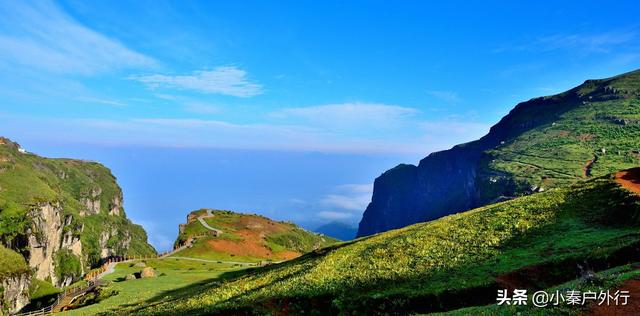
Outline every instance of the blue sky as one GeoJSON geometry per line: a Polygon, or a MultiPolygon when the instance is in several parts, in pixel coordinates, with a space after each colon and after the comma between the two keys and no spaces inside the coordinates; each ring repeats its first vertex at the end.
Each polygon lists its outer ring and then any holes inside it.
{"type": "Polygon", "coordinates": [[[449,1],[445,3],[418,1],[277,1],[235,1],[226,3],[206,1],[35,1],[2,1],[0,9],[0,133],[22,143],[27,149],[44,155],[77,157],[102,161],[113,169],[124,189],[127,212],[134,220],[144,223],[154,244],[164,250],[175,236],[177,224],[192,207],[216,207],[258,212],[280,219],[292,219],[310,228],[334,219],[356,224],[369,197],[374,177],[400,161],[414,163],[428,153],[480,137],[518,102],[538,96],[559,93],[589,78],[605,77],[640,68],[640,7],[633,1],[620,1],[613,5],[597,1],[449,1]]]}

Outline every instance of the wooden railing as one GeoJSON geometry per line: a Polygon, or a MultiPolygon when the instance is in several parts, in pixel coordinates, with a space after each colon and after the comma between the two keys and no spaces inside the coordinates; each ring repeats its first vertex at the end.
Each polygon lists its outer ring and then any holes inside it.
{"type": "Polygon", "coordinates": [[[88,289],[96,286],[96,283],[93,281],[89,281],[86,285],[81,285],[66,289],[62,292],[58,294],[55,301],[50,305],[39,310],[22,313],[12,315],[17,316],[23,316],[42,315],[46,315],[52,313],[56,306],[58,306],[65,298],[69,297],[73,297],[83,292],[86,292],[88,289]]]}

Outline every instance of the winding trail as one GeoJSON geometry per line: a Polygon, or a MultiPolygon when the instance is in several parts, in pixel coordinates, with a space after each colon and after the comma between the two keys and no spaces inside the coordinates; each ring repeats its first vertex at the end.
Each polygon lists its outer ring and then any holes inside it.
{"type": "Polygon", "coordinates": [[[212,227],[203,219],[212,217],[216,216],[212,213],[212,210],[207,210],[206,213],[206,215],[199,216],[197,219],[203,226],[209,230],[213,231],[218,235],[222,234],[224,232],[223,231],[212,227]]]}
{"type": "Polygon", "coordinates": [[[203,262],[214,263],[232,264],[237,265],[251,266],[255,266],[258,264],[256,263],[243,262],[227,261],[217,260],[201,259],[197,258],[185,257],[174,256],[167,259],[187,260],[203,262]]]}

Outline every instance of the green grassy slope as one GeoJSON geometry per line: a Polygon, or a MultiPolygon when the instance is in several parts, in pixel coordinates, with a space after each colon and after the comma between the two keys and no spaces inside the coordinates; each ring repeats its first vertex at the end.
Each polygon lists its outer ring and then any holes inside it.
{"type": "Polygon", "coordinates": [[[27,265],[23,257],[17,253],[0,245],[0,280],[5,277],[23,274],[24,273],[28,273],[30,270],[27,265]]]}
{"type": "Polygon", "coordinates": [[[146,266],[154,268],[158,275],[157,278],[138,279],[125,281],[126,275],[140,272],[142,268],[134,266],[140,261],[117,264],[114,274],[107,275],[104,279],[110,283],[101,288],[97,298],[84,298],[97,300],[97,303],[71,310],[64,315],[89,315],[118,313],[122,308],[143,306],[155,297],[164,297],[171,296],[174,290],[184,287],[196,289],[211,282],[206,280],[215,279],[219,281],[222,274],[240,269],[232,265],[173,259],[161,259],[144,260],[146,266]]]}
{"type": "Polygon", "coordinates": [[[154,254],[155,250],[147,243],[147,236],[141,226],[135,225],[125,217],[123,210],[119,206],[120,216],[109,214],[110,208],[115,207],[113,201],[121,197],[122,193],[109,169],[98,163],[69,159],[50,159],[19,151],[19,145],[5,138],[0,138],[0,243],[26,255],[28,254],[26,239],[27,230],[31,227],[30,211],[45,203],[62,207],[62,218],[66,219],[70,215],[71,222],[64,225],[66,230],[73,229],[74,235],[80,237],[85,258],[81,258],[89,265],[97,263],[100,258],[100,234],[106,230],[118,232],[108,242],[108,246],[112,246],[115,252],[122,255],[126,254],[147,255],[154,254]],[[96,199],[100,201],[100,213],[81,217],[80,213],[84,210],[83,199],[96,199]],[[131,238],[130,246],[126,249],[119,248],[127,238],[128,234],[131,238]]]}
{"type": "Polygon", "coordinates": [[[431,222],[422,223],[319,250],[285,263],[256,270],[230,282],[194,291],[185,287],[181,300],[165,300],[159,304],[126,312],[146,315],[165,314],[199,314],[240,312],[273,313],[284,311],[293,314],[314,310],[324,313],[348,312],[358,314],[427,312],[453,310],[467,306],[493,304],[497,289],[515,285],[531,289],[547,288],[580,277],[579,264],[598,270],[627,263],[640,255],[640,198],[617,184],[612,176],[605,176],[565,188],[555,189],[445,217],[431,222]]]}
{"type": "Polygon", "coordinates": [[[311,251],[337,242],[336,239],[304,230],[292,223],[274,221],[263,216],[252,214],[245,214],[221,210],[212,210],[213,216],[204,218],[205,222],[212,227],[224,231],[220,236],[205,236],[210,231],[198,221],[197,217],[208,214],[206,208],[189,213],[188,222],[182,228],[175,245],[183,244],[191,237],[197,236],[192,247],[176,253],[175,256],[188,257],[215,260],[253,262],[268,260],[277,261],[289,259],[311,251]]]}

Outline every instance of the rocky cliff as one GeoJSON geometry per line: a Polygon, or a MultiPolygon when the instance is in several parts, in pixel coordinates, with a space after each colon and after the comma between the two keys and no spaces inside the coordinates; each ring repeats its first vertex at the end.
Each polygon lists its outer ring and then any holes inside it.
{"type": "Polygon", "coordinates": [[[0,138],[0,241],[4,246],[21,254],[33,272],[33,277],[48,281],[59,287],[65,286],[76,280],[86,271],[110,256],[155,254],[155,250],[147,243],[147,236],[143,229],[126,218],[122,205],[122,193],[109,169],[97,163],[70,159],[48,159],[26,152],[17,144],[5,138],[0,138]]]}
{"type": "Polygon", "coordinates": [[[365,211],[358,230],[358,236],[364,236],[436,218],[513,197],[537,192],[548,188],[565,185],[593,176],[601,175],[637,165],[640,157],[640,70],[615,77],[601,80],[588,80],[583,84],[562,94],[534,99],[518,104],[511,112],[492,127],[487,135],[476,141],[456,146],[451,149],[430,154],[416,166],[403,164],[385,172],[375,180],[372,200],[365,211]]]}

